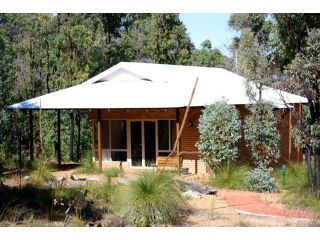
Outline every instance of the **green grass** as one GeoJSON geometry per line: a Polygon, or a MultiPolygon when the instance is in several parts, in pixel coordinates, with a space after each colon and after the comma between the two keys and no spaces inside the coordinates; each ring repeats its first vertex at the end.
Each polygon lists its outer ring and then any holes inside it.
{"type": "Polygon", "coordinates": [[[281,169],[275,169],[275,175],[282,189],[286,191],[282,199],[282,202],[287,205],[294,207],[309,209],[320,213],[320,201],[313,192],[312,194],[310,187],[308,179],[307,166],[302,164],[293,164],[287,168],[285,181],[285,185],[282,184],[281,173],[281,169]]]}
{"type": "Polygon", "coordinates": [[[222,175],[219,171],[215,170],[214,175],[213,173],[208,183],[212,186],[219,188],[231,189],[240,190],[244,190],[246,189],[245,184],[245,174],[250,170],[249,166],[231,161],[227,162],[227,163],[220,165],[221,171],[222,169],[222,175]]]}
{"type": "Polygon", "coordinates": [[[47,184],[54,181],[54,177],[52,173],[52,169],[49,165],[49,164],[41,160],[34,160],[31,164],[31,168],[32,170],[30,174],[30,178],[28,181],[29,184],[37,186],[45,184],[47,184]]]}
{"type": "Polygon", "coordinates": [[[124,175],[124,171],[122,169],[115,167],[111,167],[113,168],[108,168],[103,171],[104,175],[108,178],[112,178],[122,176],[124,175]]]}
{"type": "Polygon", "coordinates": [[[150,172],[145,172],[135,181],[130,185],[130,203],[132,204],[131,221],[135,226],[149,226],[160,223],[165,224],[177,224],[181,219],[181,215],[187,206],[183,198],[179,189],[179,186],[170,174],[166,173],[161,174],[157,174],[150,172]]]}
{"type": "Polygon", "coordinates": [[[99,169],[95,164],[92,159],[91,155],[90,154],[86,154],[81,160],[81,167],[76,170],[77,173],[94,174],[101,173],[99,169]]]}

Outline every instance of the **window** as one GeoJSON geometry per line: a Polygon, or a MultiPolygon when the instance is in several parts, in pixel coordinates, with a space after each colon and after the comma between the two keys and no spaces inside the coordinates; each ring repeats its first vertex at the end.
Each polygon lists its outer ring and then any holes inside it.
{"type": "Polygon", "coordinates": [[[168,156],[172,150],[173,149],[176,138],[176,129],[175,120],[158,120],[158,155],[161,156],[168,156]]]}
{"type": "Polygon", "coordinates": [[[109,161],[126,161],[127,159],[127,134],[126,129],[127,129],[125,120],[104,120],[101,127],[102,133],[102,146],[104,153],[104,159],[108,160],[109,161]]]}

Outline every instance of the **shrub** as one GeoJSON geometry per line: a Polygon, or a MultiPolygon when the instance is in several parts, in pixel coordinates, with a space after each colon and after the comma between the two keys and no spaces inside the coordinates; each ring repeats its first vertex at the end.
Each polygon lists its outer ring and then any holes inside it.
{"type": "Polygon", "coordinates": [[[216,187],[230,189],[235,189],[240,190],[245,189],[245,175],[249,168],[247,165],[242,165],[235,163],[231,161],[227,161],[227,163],[221,165],[222,175],[219,171],[215,171],[215,175],[214,173],[209,181],[209,184],[216,187]]]}
{"type": "Polygon", "coordinates": [[[123,175],[124,173],[122,169],[114,167],[110,168],[108,168],[104,170],[104,175],[108,178],[118,177],[123,175]]]}
{"type": "Polygon", "coordinates": [[[245,140],[247,141],[247,145],[250,149],[251,153],[251,157],[255,164],[259,167],[266,167],[272,162],[277,162],[277,159],[280,157],[279,148],[280,135],[277,129],[276,122],[272,109],[270,105],[261,101],[248,107],[250,113],[245,120],[244,128],[245,140]]]}
{"type": "Polygon", "coordinates": [[[186,206],[186,204],[183,199],[177,183],[170,174],[164,172],[163,174],[157,174],[149,172],[145,172],[135,181],[130,185],[131,193],[131,200],[132,205],[131,214],[131,222],[137,226],[149,226],[156,223],[164,223],[177,224],[179,221],[182,213],[186,206]]]}
{"type": "MultiPolygon", "coordinates": [[[[212,159],[215,159],[218,163],[236,159],[238,155],[238,150],[237,146],[238,142],[241,137],[240,126],[239,113],[234,105],[228,105],[224,100],[208,106],[202,111],[202,115],[200,116],[198,130],[199,128],[200,137],[198,142],[196,145],[201,153],[205,156],[207,156],[212,159]]],[[[208,161],[205,157],[204,160],[208,161]]]]}
{"type": "Polygon", "coordinates": [[[272,177],[272,173],[273,169],[272,168],[258,167],[246,173],[246,176],[245,181],[247,189],[251,191],[262,192],[269,192],[269,193],[278,191],[278,189],[276,181],[274,177],[272,177]]]}
{"type": "Polygon", "coordinates": [[[92,154],[87,153],[81,160],[81,168],[80,168],[76,171],[79,173],[83,173],[92,174],[99,173],[100,171],[93,161],[91,155],[92,154]]]}
{"type": "Polygon", "coordinates": [[[28,181],[29,184],[38,185],[39,185],[51,182],[54,180],[54,177],[51,172],[52,170],[50,166],[46,163],[44,161],[38,160],[34,160],[31,164],[32,172],[31,170],[30,178],[28,181]]]}

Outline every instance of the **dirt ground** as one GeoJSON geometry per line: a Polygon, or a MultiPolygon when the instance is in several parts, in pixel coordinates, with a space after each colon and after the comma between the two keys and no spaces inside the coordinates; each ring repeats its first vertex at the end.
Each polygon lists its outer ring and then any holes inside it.
{"type": "MultiPolygon", "coordinates": [[[[199,198],[188,197],[187,201],[192,210],[191,214],[187,216],[181,226],[190,227],[208,227],[212,226],[219,227],[226,227],[235,226],[244,227],[248,226],[253,227],[279,227],[290,226],[295,227],[316,226],[320,226],[320,216],[309,212],[299,217],[288,217],[278,216],[275,214],[260,214],[255,212],[245,211],[241,211],[241,204],[230,204],[230,197],[236,196],[240,199],[244,199],[248,196],[254,196],[257,200],[264,204],[265,208],[271,208],[286,211],[290,209],[279,202],[283,193],[276,193],[270,194],[256,193],[241,191],[235,191],[220,189],[218,189],[217,195],[203,195],[199,198]]],[[[75,185],[76,181],[70,180],[71,175],[75,174],[78,176],[89,176],[82,174],[76,174],[74,169],[69,169],[62,171],[54,171],[55,176],[65,177],[67,185],[75,185]]],[[[181,176],[176,178],[181,178],[198,183],[204,184],[207,180],[208,176],[204,175],[189,175],[187,176],[181,176]]],[[[143,170],[130,169],[125,171],[123,178],[133,179],[143,172],[143,170]]],[[[90,176],[101,180],[105,177],[101,174],[92,175],[90,176]]],[[[7,183],[15,185],[17,180],[18,179],[7,180],[7,183]]]]}

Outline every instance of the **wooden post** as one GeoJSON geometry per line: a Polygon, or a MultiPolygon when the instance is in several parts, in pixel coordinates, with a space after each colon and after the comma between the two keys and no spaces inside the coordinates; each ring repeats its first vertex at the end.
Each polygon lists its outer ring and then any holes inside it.
{"type": "Polygon", "coordinates": [[[29,151],[30,161],[33,161],[34,159],[34,149],[33,132],[33,113],[31,109],[29,109],[29,151]]]}
{"type": "Polygon", "coordinates": [[[101,172],[102,170],[102,142],[101,125],[101,111],[99,108],[98,113],[98,154],[99,168],[101,172]]]}
{"type": "MultiPolygon", "coordinates": [[[[179,132],[180,128],[180,110],[178,107],[176,110],[176,137],[179,132]]],[[[176,156],[178,157],[179,161],[179,168],[183,167],[182,166],[182,162],[179,160],[181,159],[180,154],[180,140],[178,140],[176,150],[176,156]]]]}
{"type": "Polygon", "coordinates": [[[288,164],[292,163],[291,162],[291,147],[292,149],[291,135],[292,119],[292,113],[291,108],[288,108],[288,164]]]}
{"type": "Polygon", "coordinates": [[[61,118],[60,109],[58,109],[57,112],[57,150],[56,148],[57,153],[57,157],[58,165],[61,166],[61,157],[62,159],[61,154],[61,118]]]}
{"type": "MultiPolygon", "coordinates": [[[[297,147],[297,160],[296,158],[297,162],[301,162],[302,160],[302,153],[300,147],[297,147]]],[[[300,103],[298,103],[298,110],[297,108],[298,116],[298,120],[302,118],[302,104],[300,103]]]]}
{"type": "Polygon", "coordinates": [[[95,127],[94,120],[91,120],[91,128],[92,126],[91,133],[91,138],[92,146],[91,144],[92,150],[92,160],[96,160],[95,151],[95,127]]]}

